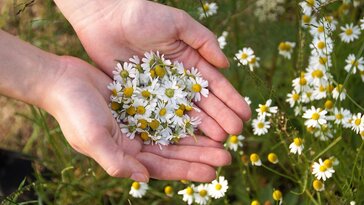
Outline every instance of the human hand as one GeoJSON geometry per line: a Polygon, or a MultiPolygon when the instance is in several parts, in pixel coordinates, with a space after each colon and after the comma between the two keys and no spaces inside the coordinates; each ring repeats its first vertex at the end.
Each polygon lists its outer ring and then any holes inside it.
{"type": "Polygon", "coordinates": [[[119,126],[113,117],[108,106],[110,92],[106,87],[112,80],[103,73],[85,62],[73,57],[61,57],[60,69],[53,78],[52,84],[48,87],[40,106],[53,115],[59,123],[66,139],[74,149],[96,160],[106,171],[110,175],[116,177],[129,177],[137,181],[147,181],[149,177],[166,180],[178,180],[182,179],[205,182],[215,179],[215,166],[222,166],[230,163],[230,154],[218,143],[204,136],[198,136],[197,144],[192,137],[186,138],[182,140],[176,145],[165,146],[162,151],[158,146],[146,145],[139,139],[131,140],[121,133],[119,126]]]}
{"type": "Polygon", "coordinates": [[[228,61],[220,49],[214,34],[193,19],[184,11],[145,0],[127,0],[81,1],[56,0],[57,4],[73,26],[90,57],[111,77],[116,59],[127,61],[129,57],[136,54],[141,56],[145,51],[158,50],[168,58],[184,62],[186,67],[197,67],[205,79],[209,81],[210,94],[208,98],[204,98],[196,104],[202,109],[200,113],[191,113],[191,115],[200,117],[202,122],[199,128],[208,136],[215,140],[221,141],[225,139],[228,133],[237,135],[242,129],[242,122],[250,118],[250,109],[242,97],[215,67],[228,67],[228,61]]]}

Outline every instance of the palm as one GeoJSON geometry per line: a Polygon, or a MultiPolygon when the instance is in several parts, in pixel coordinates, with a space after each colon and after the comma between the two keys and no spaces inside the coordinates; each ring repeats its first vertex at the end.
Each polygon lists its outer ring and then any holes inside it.
{"type": "Polygon", "coordinates": [[[84,62],[77,59],[65,57],[69,66],[54,84],[55,91],[51,99],[54,100],[48,104],[54,107],[48,110],[55,110],[52,114],[56,117],[67,140],[76,150],[93,158],[112,176],[125,177],[129,177],[134,173],[142,173],[146,176],[150,175],[151,177],[161,179],[187,179],[197,181],[211,181],[215,176],[215,172],[213,166],[220,166],[224,165],[230,161],[230,156],[218,143],[201,136],[196,144],[192,138],[186,139],[179,144],[166,147],[162,150],[157,146],[145,145],[139,140],[131,140],[127,138],[121,133],[117,123],[112,116],[107,104],[110,94],[107,88],[107,84],[110,83],[111,79],[98,70],[84,62]]]}
{"type": "Polygon", "coordinates": [[[185,12],[169,7],[147,1],[129,1],[126,5],[120,2],[103,9],[98,12],[93,16],[74,25],[79,36],[88,53],[95,62],[111,77],[116,59],[121,60],[126,60],[133,55],[142,55],[145,51],[157,50],[163,53],[169,58],[181,61],[188,67],[198,67],[204,78],[208,80],[211,93],[208,98],[204,98],[198,105],[203,111],[199,113],[189,113],[192,115],[201,117],[203,123],[199,127],[207,136],[220,141],[226,138],[227,133],[234,134],[238,134],[242,129],[242,120],[247,120],[250,116],[250,111],[247,105],[243,99],[227,80],[212,66],[227,66],[227,61],[220,50],[213,34],[188,16],[185,12]]]}

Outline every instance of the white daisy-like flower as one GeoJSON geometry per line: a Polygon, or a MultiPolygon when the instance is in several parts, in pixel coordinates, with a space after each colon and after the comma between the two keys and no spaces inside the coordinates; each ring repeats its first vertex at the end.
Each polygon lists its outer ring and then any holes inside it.
{"type": "Polygon", "coordinates": [[[318,180],[322,179],[324,182],[327,179],[332,177],[333,173],[335,173],[335,171],[332,166],[332,162],[330,165],[330,162],[325,160],[326,163],[323,162],[321,158],[320,157],[319,162],[314,162],[313,166],[311,167],[313,168],[312,173],[318,180]]]}
{"type": "Polygon", "coordinates": [[[201,95],[205,97],[207,97],[209,93],[209,90],[207,89],[208,85],[208,81],[207,81],[200,77],[195,77],[197,78],[191,79],[190,91],[191,90],[193,95],[193,99],[196,101],[200,101],[201,99],[201,95]]]}
{"type": "Polygon", "coordinates": [[[301,100],[303,103],[309,103],[313,101],[314,100],[313,95],[313,90],[314,89],[310,88],[300,94],[302,95],[301,100]]]}
{"type": "Polygon", "coordinates": [[[354,54],[350,54],[345,61],[348,64],[343,68],[348,72],[350,72],[355,74],[357,72],[357,68],[360,71],[364,71],[364,58],[362,57],[361,57],[358,59],[357,60],[354,54]]]}
{"type": "Polygon", "coordinates": [[[261,166],[262,164],[261,160],[258,154],[254,153],[253,152],[250,156],[250,160],[253,166],[261,166]]]}
{"type": "Polygon", "coordinates": [[[187,202],[188,205],[191,205],[193,203],[194,197],[194,185],[190,186],[188,186],[188,187],[182,190],[178,191],[179,196],[180,195],[183,195],[183,201],[187,202]]]}
{"type": "Polygon", "coordinates": [[[305,70],[307,70],[306,76],[305,76],[309,84],[312,85],[317,86],[324,85],[328,84],[328,77],[325,69],[319,68],[309,67],[305,70]]]}
{"type": "Polygon", "coordinates": [[[119,62],[118,62],[115,68],[116,70],[113,71],[114,76],[114,80],[118,81],[119,82],[126,82],[126,79],[129,78],[135,78],[138,73],[136,69],[134,68],[133,64],[126,62],[123,63],[123,65],[119,62]]]}
{"type": "Polygon", "coordinates": [[[363,115],[360,113],[356,113],[358,114],[353,115],[351,122],[352,128],[352,130],[358,134],[362,131],[364,130],[364,113],[363,115]]]}
{"type": "Polygon", "coordinates": [[[301,18],[301,25],[303,28],[307,28],[309,27],[316,22],[316,20],[315,16],[314,16],[303,14],[301,18]]]}
{"type": "Polygon", "coordinates": [[[333,115],[327,117],[328,120],[330,120],[334,121],[334,123],[339,125],[341,124],[345,127],[347,128],[351,126],[348,122],[351,118],[352,116],[350,111],[349,110],[342,107],[339,110],[336,106],[334,109],[333,115]]]}
{"type": "Polygon", "coordinates": [[[218,7],[216,3],[212,2],[212,3],[205,2],[202,7],[199,7],[198,10],[200,14],[200,17],[198,18],[202,19],[206,17],[212,16],[213,15],[217,13],[217,11],[218,7]]]}
{"type": "Polygon", "coordinates": [[[303,14],[310,16],[313,12],[317,12],[317,10],[320,5],[320,1],[318,0],[306,0],[302,1],[298,4],[301,6],[303,14]]]}
{"type": "Polygon", "coordinates": [[[346,89],[342,87],[344,86],[341,84],[339,84],[333,89],[332,94],[332,95],[335,100],[339,99],[341,101],[345,99],[346,97],[346,89]]]}
{"type": "Polygon", "coordinates": [[[313,37],[323,37],[330,36],[330,34],[332,30],[329,27],[328,29],[328,24],[323,21],[321,18],[319,22],[314,22],[310,28],[310,32],[313,37]]]}
{"type": "Polygon", "coordinates": [[[272,116],[270,115],[274,114],[278,112],[278,107],[276,106],[271,106],[272,102],[272,100],[270,99],[268,99],[265,104],[259,104],[259,108],[256,109],[256,112],[258,112],[258,116],[264,116],[262,117],[268,116],[272,116]]]}
{"type": "Polygon", "coordinates": [[[259,135],[257,136],[263,135],[267,133],[268,133],[268,129],[270,128],[270,122],[266,120],[264,116],[260,116],[252,121],[253,131],[254,135],[259,135]]]}
{"type": "Polygon", "coordinates": [[[248,48],[244,48],[241,50],[239,50],[237,54],[235,54],[236,59],[240,62],[239,63],[238,65],[242,64],[243,65],[248,65],[251,60],[255,57],[254,52],[250,47],[246,47],[248,48]]]}
{"type": "Polygon", "coordinates": [[[312,127],[317,128],[321,126],[319,125],[323,125],[327,123],[326,116],[327,111],[320,108],[316,108],[313,106],[312,105],[311,109],[306,110],[304,114],[303,113],[303,118],[308,119],[305,121],[305,125],[308,127],[312,127]]]}
{"type": "Polygon", "coordinates": [[[294,89],[292,92],[287,94],[287,97],[286,102],[288,102],[289,103],[291,108],[295,106],[296,104],[300,102],[300,96],[294,89]]]}
{"type": "Polygon", "coordinates": [[[230,135],[230,136],[227,141],[226,146],[227,144],[228,149],[235,151],[237,151],[239,147],[243,147],[242,139],[243,140],[246,138],[242,135],[230,135]]]}
{"type": "Polygon", "coordinates": [[[148,189],[149,188],[147,183],[140,182],[136,182],[136,181],[132,183],[131,188],[129,194],[133,196],[135,198],[142,198],[146,193],[146,192],[148,189]]]}
{"type": "Polygon", "coordinates": [[[331,56],[323,54],[319,55],[314,54],[310,56],[309,63],[309,67],[317,68],[322,70],[326,70],[332,66],[331,56]]]}
{"type": "Polygon", "coordinates": [[[320,128],[315,128],[313,133],[315,137],[319,138],[319,140],[324,141],[326,141],[333,138],[335,130],[332,129],[332,125],[330,124],[325,124],[319,127],[320,128]]]}
{"type": "Polygon", "coordinates": [[[221,36],[217,38],[219,45],[220,48],[223,49],[224,49],[225,45],[226,47],[227,41],[226,43],[226,38],[228,34],[228,32],[226,31],[224,31],[221,36]]]}
{"type": "Polygon", "coordinates": [[[310,89],[309,84],[308,86],[308,81],[305,76],[307,75],[303,72],[302,72],[300,76],[301,77],[296,78],[293,80],[292,81],[292,85],[295,91],[298,93],[304,92],[310,89]]]}
{"type": "Polygon", "coordinates": [[[314,90],[313,91],[312,96],[315,100],[319,100],[325,98],[326,98],[327,94],[327,90],[325,86],[323,85],[319,85],[321,86],[315,86],[314,90]]]}
{"type": "Polygon", "coordinates": [[[210,198],[208,194],[209,186],[208,184],[200,184],[200,185],[194,188],[194,193],[195,203],[198,204],[202,205],[206,205],[210,198]]]}
{"type": "Polygon", "coordinates": [[[346,43],[349,43],[355,40],[356,39],[358,39],[361,33],[359,26],[355,25],[354,27],[353,23],[349,23],[351,24],[346,24],[346,25],[341,27],[340,29],[343,31],[340,35],[341,40],[346,43]]]}
{"type": "Polygon", "coordinates": [[[255,68],[259,67],[260,66],[259,64],[260,58],[255,56],[253,57],[252,57],[250,61],[248,63],[249,68],[251,72],[253,72],[255,68]]]}
{"type": "Polygon", "coordinates": [[[304,149],[303,139],[298,137],[296,137],[296,139],[295,137],[293,141],[289,146],[289,148],[291,153],[300,155],[302,154],[302,150],[304,149]]]}
{"type": "Polygon", "coordinates": [[[336,21],[333,16],[324,16],[326,17],[322,17],[324,18],[322,19],[324,23],[326,28],[330,31],[331,31],[331,32],[336,30],[336,27],[338,23],[337,19],[336,21]]]}
{"type": "Polygon", "coordinates": [[[228,181],[223,177],[225,176],[220,176],[217,181],[217,179],[216,179],[209,184],[208,191],[208,193],[212,198],[217,199],[222,197],[226,195],[225,194],[228,188],[228,181]]]}
{"type": "Polygon", "coordinates": [[[288,59],[291,59],[291,54],[293,53],[293,49],[295,48],[296,43],[287,41],[283,41],[285,42],[281,42],[278,47],[279,53],[279,54],[288,59]]]}
{"type": "Polygon", "coordinates": [[[111,83],[106,87],[110,90],[111,90],[111,97],[110,97],[112,101],[117,101],[117,98],[121,96],[122,85],[118,82],[115,81],[111,83]]]}
{"type": "Polygon", "coordinates": [[[324,183],[319,180],[316,179],[314,180],[312,185],[315,190],[320,192],[325,190],[325,186],[324,183]]]}
{"type": "Polygon", "coordinates": [[[333,49],[333,42],[331,38],[329,37],[315,37],[312,42],[312,44],[310,44],[310,49],[311,47],[312,51],[311,53],[317,55],[328,55],[332,53],[333,49]]]}

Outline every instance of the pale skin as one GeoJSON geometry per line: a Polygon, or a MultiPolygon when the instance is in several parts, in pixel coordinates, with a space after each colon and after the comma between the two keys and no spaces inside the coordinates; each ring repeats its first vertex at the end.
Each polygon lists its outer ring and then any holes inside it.
{"type": "Polygon", "coordinates": [[[0,62],[4,62],[0,67],[0,93],[41,107],[54,116],[59,123],[67,140],[74,149],[96,160],[112,177],[128,177],[138,181],[148,181],[149,177],[166,180],[177,180],[182,179],[205,182],[215,179],[215,167],[230,164],[231,157],[218,141],[226,139],[227,133],[238,134],[242,129],[242,122],[250,118],[250,109],[240,95],[222,75],[214,67],[228,67],[228,61],[218,46],[215,36],[207,29],[195,21],[183,11],[144,0],[122,0],[86,1],[56,0],[57,5],[72,25],[89,55],[98,64],[99,70],[77,58],[66,56],[58,56],[45,52],[3,32],[0,33],[0,47],[9,49],[0,49],[0,62]],[[161,151],[158,146],[145,145],[139,140],[130,140],[122,134],[108,107],[110,93],[106,86],[112,81],[112,71],[115,65],[115,59],[126,60],[133,55],[140,55],[149,50],[158,50],[169,58],[181,61],[188,67],[198,67],[204,78],[208,80],[211,94],[198,104],[202,111],[189,114],[201,117],[202,123],[199,127],[206,136],[197,136],[197,142],[190,137],[177,144],[164,147],[161,151]]]}

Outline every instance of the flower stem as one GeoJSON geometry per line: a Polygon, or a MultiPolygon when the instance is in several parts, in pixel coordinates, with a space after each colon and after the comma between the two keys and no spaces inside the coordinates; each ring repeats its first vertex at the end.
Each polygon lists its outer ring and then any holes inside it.
{"type": "Polygon", "coordinates": [[[262,167],[268,170],[269,171],[270,171],[278,175],[288,179],[292,181],[293,182],[298,183],[295,179],[287,175],[286,175],[274,170],[274,169],[269,168],[271,167],[266,166],[263,164],[262,163],[262,167]]]}
{"type": "Polygon", "coordinates": [[[316,160],[326,152],[334,146],[340,141],[341,141],[342,137],[343,136],[341,136],[337,138],[329,145],[322,151],[317,155],[314,157],[312,161],[315,161],[316,160]]]}

